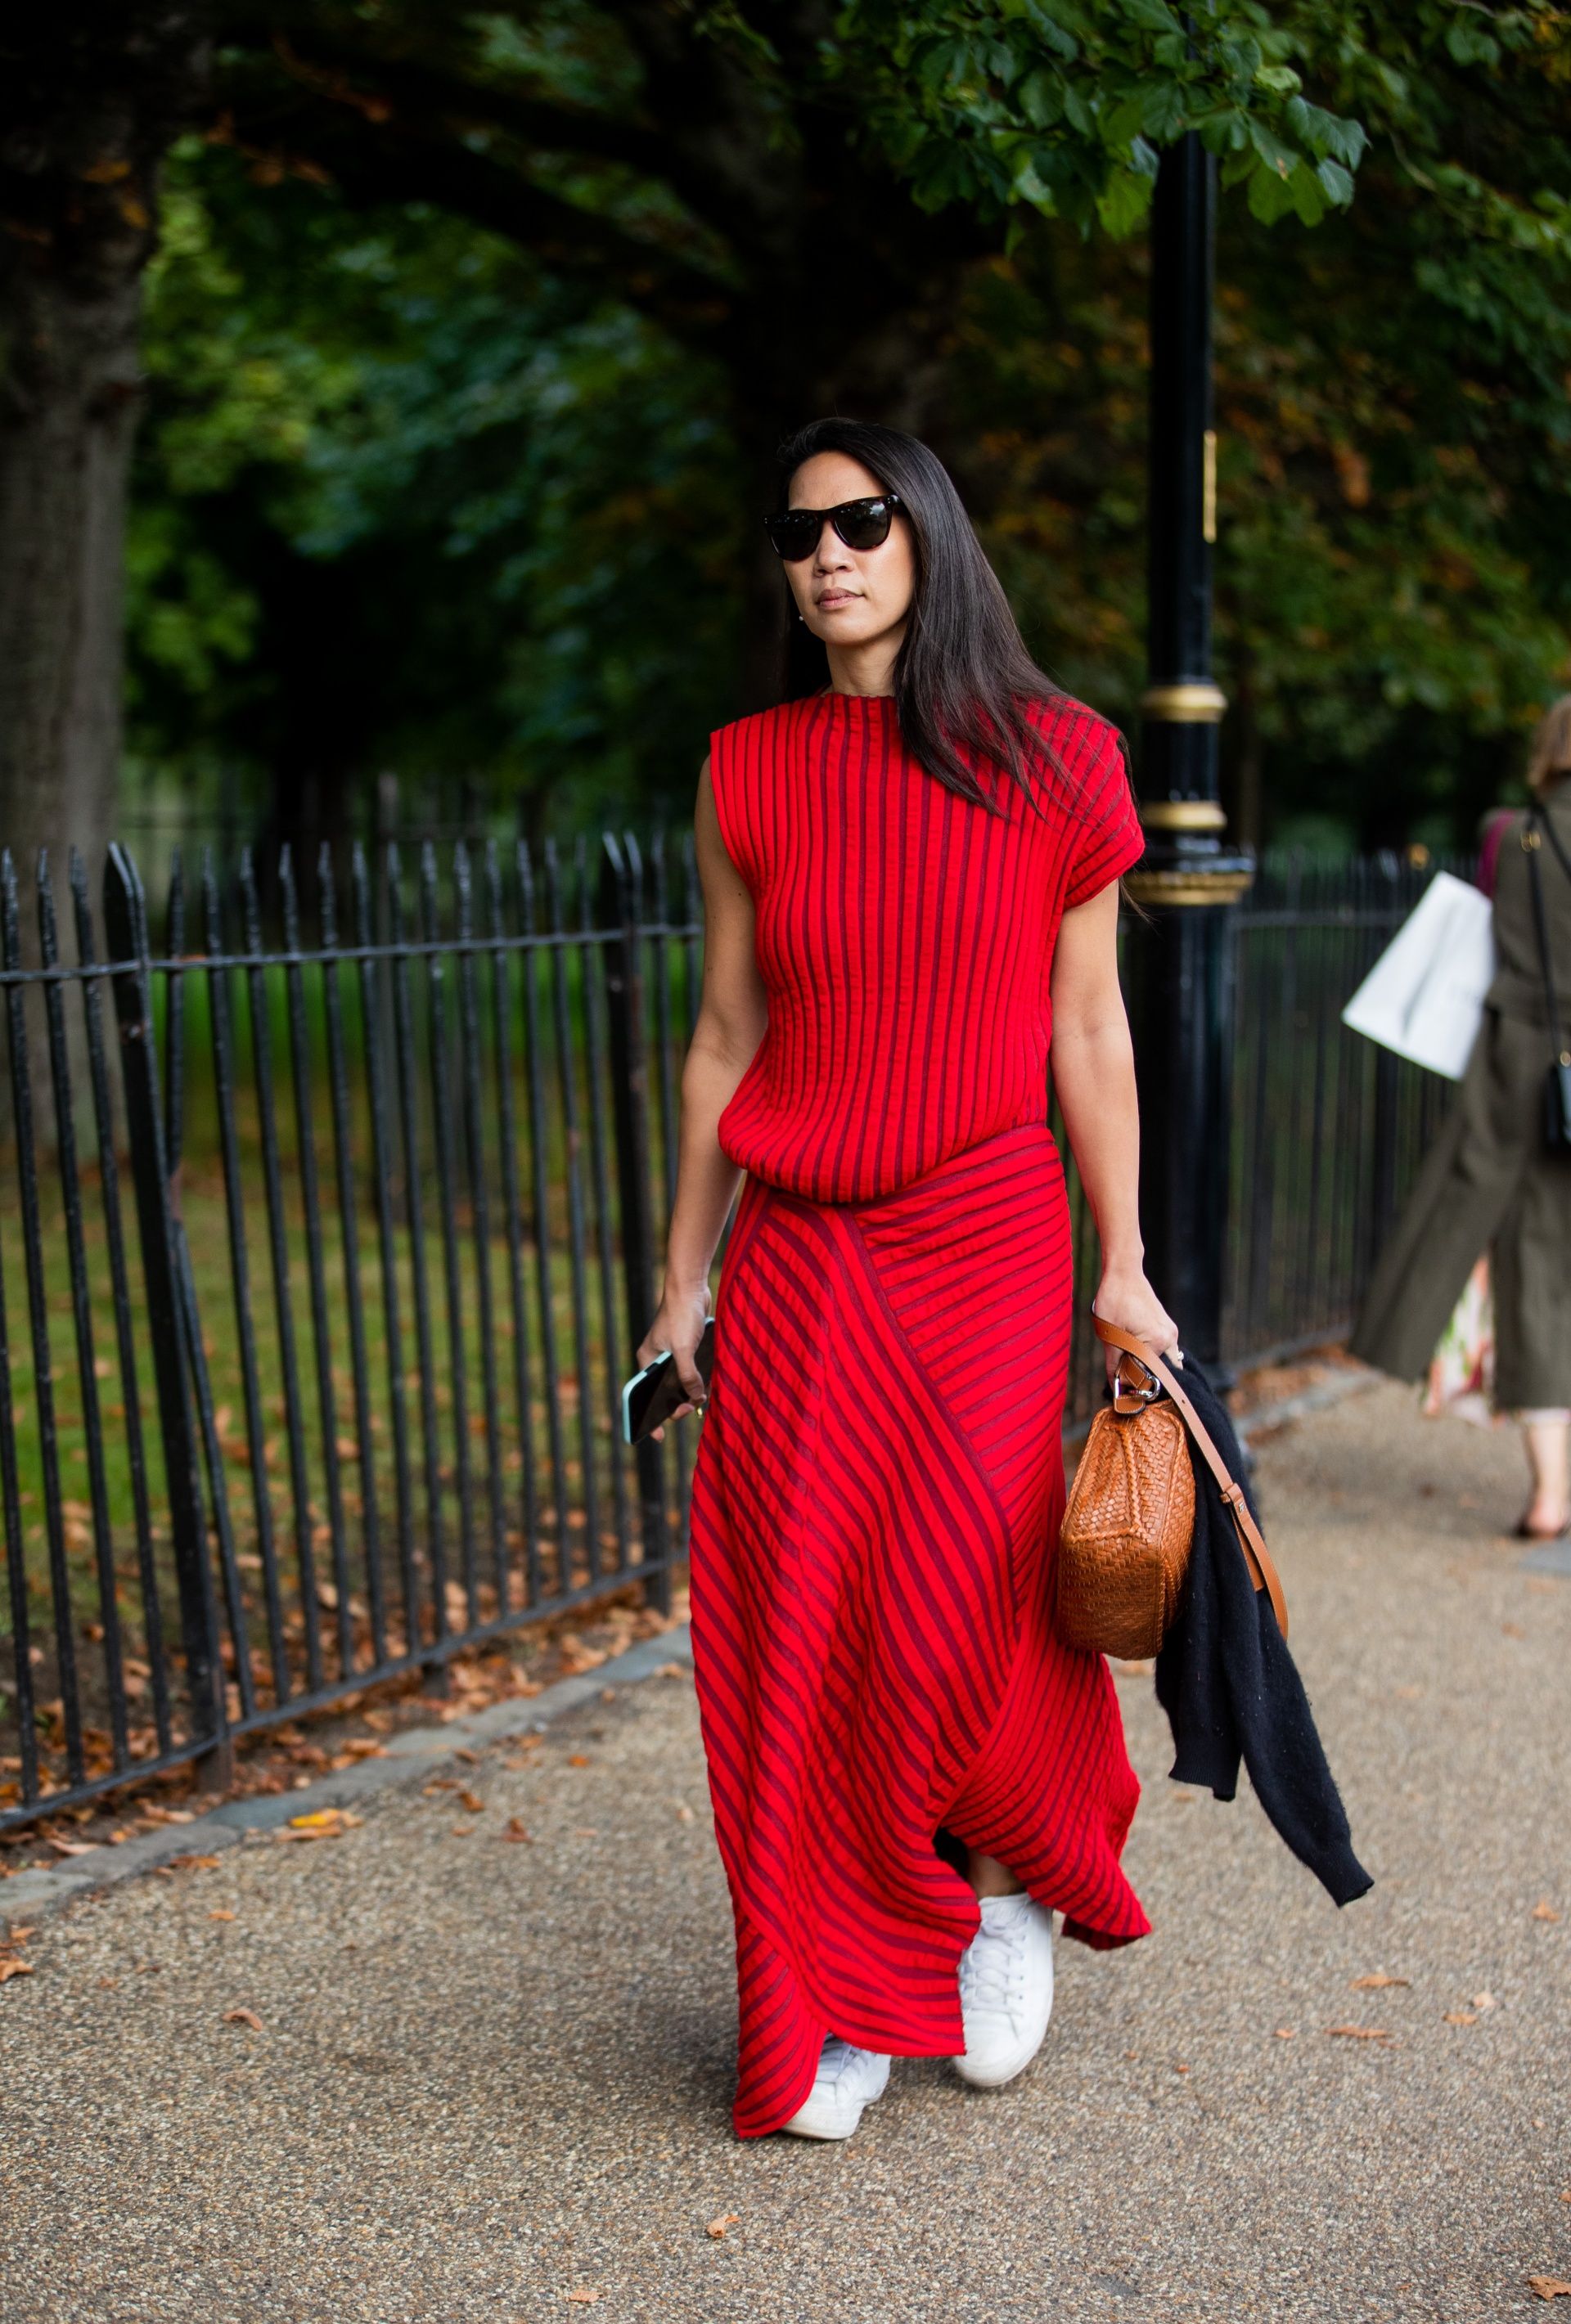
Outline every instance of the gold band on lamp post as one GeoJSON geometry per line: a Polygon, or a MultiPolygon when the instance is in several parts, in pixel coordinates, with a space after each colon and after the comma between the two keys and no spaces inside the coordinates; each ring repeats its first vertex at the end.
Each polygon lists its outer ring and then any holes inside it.
{"type": "Polygon", "coordinates": [[[1231,903],[1245,893],[1253,882],[1253,867],[1207,870],[1188,866],[1135,871],[1124,875],[1123,887],[1133,901],[1145,905],[1205,907],[1231,903]]]}
{"type": "Polygon", "coordinates": [[[1149,720],[1184,724],[1220,723],[1228,705],[1219,687],[1209,681],[1188,681],[1148,687],[1141,698],[1141,710],[1149,720]]]}
{"type": "Polygon", "coordinates": [[[1208,799],[1183,798],[1150,801],[1141,804],[1139,811],[1142,825],[1149,830],[1167,832],[1191,832],[1221,833],[1225,827],[1225,816],[1219,803],[1208,799]]]}

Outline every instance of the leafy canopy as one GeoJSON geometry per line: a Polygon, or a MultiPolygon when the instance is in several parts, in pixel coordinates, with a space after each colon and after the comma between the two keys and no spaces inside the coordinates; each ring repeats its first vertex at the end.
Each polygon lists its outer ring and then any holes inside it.
{"type": "Polygon", "coordinates": [[[469,766],[571,821],[610,797],[685,805],[706,727],[739,706],[760,467],[778,428],[831,401],[925,431],[954,466],[1040,651],[1069,686],[1128,719],[1141,684],[1146,280],[1139,218],[1155,148],[1190,124],[1222,155],[1217,350],[1222,493],[1217,631],[1229,768],[1263,788],[1268,816],[1326,808],[1371,839],[1454,816],[1456,837],[1516,756],[1533,709],[1566,680],[1571,618],[1571,20],[1561,6],[1305,0],[1196,10],[1180,55],[1166,10],[792,0],[540,0],[469,18],[417,0],[298,0],[291,6],[228,7],[211,138],[177,163],[147,355],[152,386],[133,529],[137,737],[148,754],[278,765],[326,755],[350,782],[381,764],[469,766]]]}
{"type": "Polygon", "coordinates": [[[1145,216],[1160,149],[1194,130],[1223,161],[1225,182],[1244,188],[1252,213],[1266,221],[1292,211],[1308,225],[1350,200],[1366,136],[1363,124],[1305,96],[1305,43],[1291,25],[1254,0],[1216,0],[1185,15],[1159,0],[1099,0],[1086,6],[1013,0],[955,6],[947,0],[855,0],[843,11],[826,65],[846,83],[871,88],[870,125],[928,209],[954,201],[1003,208],[1016,205],[1123,235],[1145,216]]]}

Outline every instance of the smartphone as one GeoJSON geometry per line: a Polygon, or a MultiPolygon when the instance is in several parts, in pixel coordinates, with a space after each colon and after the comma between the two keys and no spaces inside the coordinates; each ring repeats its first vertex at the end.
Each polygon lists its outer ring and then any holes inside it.
{"type": "MultiPolygon", "coordinates": [[[[688,1399],[673,1355],[666,1351],[626,1381],[622,1391],[623,1429],[624,1443],[635,1443],[665,1421],[688,1399]]],[[[707,1390],[713,1366],[715,1318],[708,1319],[696,1352],[696,1363],[707,1390]]]]}

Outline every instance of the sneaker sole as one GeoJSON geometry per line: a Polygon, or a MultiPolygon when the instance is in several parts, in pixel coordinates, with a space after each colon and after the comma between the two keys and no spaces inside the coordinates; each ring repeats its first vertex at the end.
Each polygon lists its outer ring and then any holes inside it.
{"type": "Polygon", "coordinates": [[[843,2128],[816,2127],[802,2123],[794,2117],[781,2126],[781,2134],[819,2142],[833,2143],[841,2142],[852,2135],[860,2125],[861,2114],[855,2120],[843,2128]]]}
{"type": "Polygon", "coordinates": [[[1004,2071],[979,2070],[969,2064],[963,2054],[951,2060],[951,2066],[957,2078],[970,2087],[981,2089],[989,2089],[1005,2087],[1025,2070],[1040,2054],[1045,2042],[1048,2027],[1044,2025],[1042,2032],[1028,2052],[1004,2071]]]}

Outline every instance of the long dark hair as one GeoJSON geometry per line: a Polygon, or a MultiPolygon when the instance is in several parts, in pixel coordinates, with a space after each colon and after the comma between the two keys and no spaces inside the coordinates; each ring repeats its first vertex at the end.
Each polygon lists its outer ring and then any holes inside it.
{"type": "MultiPolygon", "coordinates": [[[[781,505],[785,507],[791,476],[815,455],[836,451],[856,461],[901,499],[914,540],[915,586],[907,628],[894,667],[894,696],[902,739],[912,758],[946,787],[980,805],[994,807],[960,753],[999,762],[1036,806],[1032,777],[1062,774],[1026,713],[1029,703],[1063,701],[1065,696],[1033,662],[949,474],[931,450],[916,438],[881,425],[828,417],[802,427],[780,447],[781,505]]],[[[823,688],[828,677],[825,647],[800,622],[787,619],[781,697],[790,700],[823,688]]]]}

